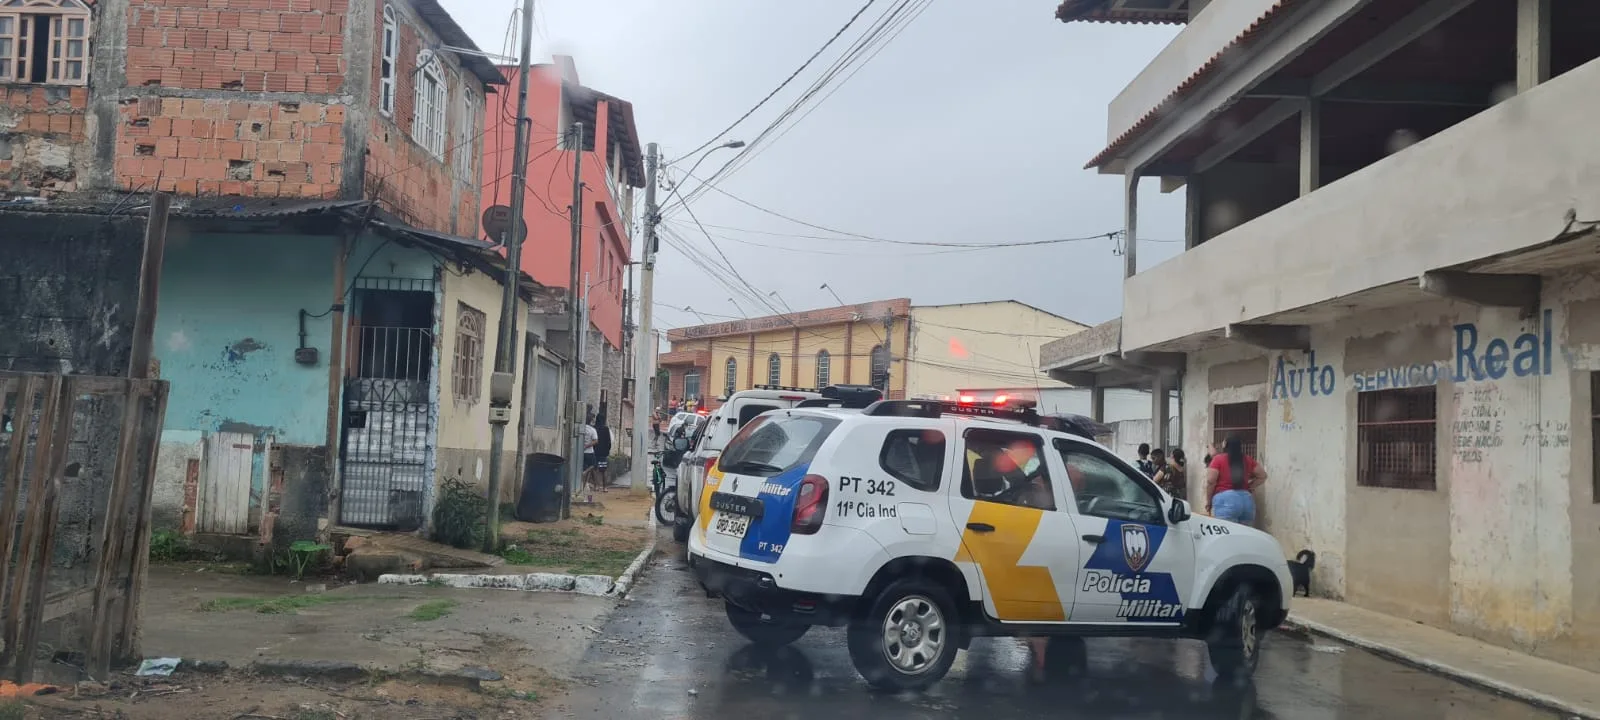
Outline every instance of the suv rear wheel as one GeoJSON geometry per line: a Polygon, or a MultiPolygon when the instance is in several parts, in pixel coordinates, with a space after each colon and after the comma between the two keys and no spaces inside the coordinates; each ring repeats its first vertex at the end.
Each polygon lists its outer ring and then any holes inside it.
{"type": "Polygon", "coordinates": [[[898,691],[923,689],[939,681],[948,671],[959,648],[959,620],[953,603],[942,587],[926,578],[912,577],[893,582],[875,597],[868,608],[852,622],[847,632],[848,646],[854,666],[867,682],[877,688],[898,691]]]}
{"type": "Polygon", "coordinates": [[[1207,640],[1210,659],[1219,676],[1230,677],[1250,677],[1258,664],[1261,643],[1263,636],[1261,599],[1249,584],[1241,583],[1235,586],[1216,612],[1207,640]]]}
{"type": "Polygon", "coordinates": [[[784,622],[765,616],[761,613],[744,609],[725,601],[726,614],[730,622],[738,632],[755,645],[765,647],[781,647],[796,641],[806,634],[810,626],[802,623],[784,622]]]}

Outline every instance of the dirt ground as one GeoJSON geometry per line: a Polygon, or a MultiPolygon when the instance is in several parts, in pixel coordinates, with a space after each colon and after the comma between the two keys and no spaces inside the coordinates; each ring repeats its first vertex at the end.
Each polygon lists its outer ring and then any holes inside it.
{"type": "Polygon", "coordinates": [[[574,502],[570,519],[552,523],[509,522],[501,526],[501,539],[509,549],[502,553],[508,564],[488,571],[497,574],[513,574],[539,572],[619,576],[637,556],[648,540],[651,499],[648,493],[614,488],[608,492],[594,494],[594,502],[574,502]]]}
{"type": "Polygon", "coordinates": [[[156,683],[121,677],[112,687],[90,686],[63,689],[60,694],[34,699],[18,718],[7,714],[6,707],[0,705],[0,717],[6,720],[39,719],[115,718],[119,720],[168,720],[179,718],[202,720],[475,720],[493,718],[537,718],[543,713],[550,695],[544,693],[524,694],[490,688],[478,693],[467,689],[382,680],[338,684],[314,679],[283,679],[254,677],[240,672],[214,676],[181,673],[156,683]]]}
{"type": "MultiPolygon", "coordinates": [[[[465,718],[534,717],[571,682],[585,651],[615,600],[572,594],[346,584],[319,580],[295,583],[284,578],[245,575],[207,564],[152,565],[141,641],[145,656],[226,662],[231,670],[220,675],[181,672],[157,682],[124,675],[113,678],[115,689],[94,686],[43,699],[26,717],[210,718],[278,720],[334,720],[354,718],[465,718]],[[255,677],[248,670],[253,662],[274,660],[319,660],[353,663],[372,670],[363,681],[336,684],[317,677],[297,680],[255,677]],[[463,668],[485,668],[501,674],[503,680],[482,682],[482,692],[395,679],[408,673],[457,671],[463,668]]],[[[2,705],[0,720],[13,720],[2,705]]]]}

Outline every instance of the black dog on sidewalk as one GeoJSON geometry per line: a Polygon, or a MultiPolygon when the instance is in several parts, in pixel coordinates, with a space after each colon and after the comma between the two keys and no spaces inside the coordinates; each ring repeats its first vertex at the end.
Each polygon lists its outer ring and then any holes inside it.
{"type": "Polygon", "coordinates": [[[1311,573],[1315,565],[1316,556],[1314,552],[1308,549],[1304,549],[1296,556],[1295,560],[1288,561],[1289,568],[1293,583],[1292,592],[1297,595],[1302,593],[1309,598],[1310,592],[1311,573]]]}

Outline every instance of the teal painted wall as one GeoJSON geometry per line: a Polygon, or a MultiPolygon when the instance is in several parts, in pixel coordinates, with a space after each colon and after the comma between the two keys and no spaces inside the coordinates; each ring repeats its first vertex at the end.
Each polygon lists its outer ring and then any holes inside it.
{"type": "Polygon", "coordinates": [[[300,308],[320,315],[330,307],[337,240],[332,237],[174,234],[166,249],[155,337],[155,352],[161,363],[161,377],[172,381],[165,424],[166,430],[233,431],[275,435],[277,443],[322,446],[326,441],[329,317],[306,319],[307,345],[320,351],[319,363],[311,366],[296,364],[300,308]]]}

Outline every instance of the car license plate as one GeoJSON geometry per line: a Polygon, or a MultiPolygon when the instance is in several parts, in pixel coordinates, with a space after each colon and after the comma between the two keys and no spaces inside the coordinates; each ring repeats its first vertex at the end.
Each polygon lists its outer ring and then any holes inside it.
{"type": "Polygon", "coordinates": [[[718,512],[717,516],[713,523],[713,527],[718,534],[736,538],[742,539],[748,530],[751,517],[724,512],[718,512]]]}

